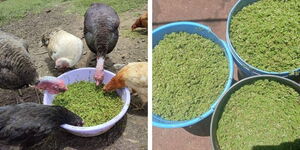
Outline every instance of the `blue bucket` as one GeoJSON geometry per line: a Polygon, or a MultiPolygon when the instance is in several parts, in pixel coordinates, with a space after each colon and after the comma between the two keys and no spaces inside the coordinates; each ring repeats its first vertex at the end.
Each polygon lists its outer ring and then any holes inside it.
{"type": "Polygon", "coordinates": [[[245,76],[246,77],[257,75],[275,75],[284,77],[288,77],[292,75],[298,75],[300,70],[300,68],[287,72],[270,72],[262,70],[259,69],[247,63],[238,55],[231,42],[230,37],[230,29],[231,21],[232,17],[238,13],[243,8],[256,2],[260,0],[239,0],[233,7],[230,12],[227,19],[226,36],[226,40],[231,52],[234,61],[245,76]]]}
{"type": "MultiPolygon", "coordinates": [[[[294,89],[299,93],[300,93],[300,87],[298,83],[293,81],[289,79],[278,76],[272,75],[256,75],[258,76],[254,76],[243,79],[236,83],[232,86],[230,88],[221,98],[221,100],[218,104],[214,112],[211,120],[210,131],[210,138],[213,150],[221,150],[217,136],[217,132],[219,121],[221,120],[223,113],[226,109],[226,106],[228,102],[230,99],[231,95],[237,91],[242,87],[251,83],[255,81],[267,79],[269,80],[278,82],[294,89]]],[[[282,118],[285,119],[287,118],[282,118]]]]}
{"type": "Polygon", "coordinates": [[[166,120],[159,116],[155,114],[153,114],[153,126],[159,127],[162,128],[177,128],[186,127],[192,125],[201,121],[213,113],[217,104],[220,99],[221,96],[228,90],[232,83],[233,79],[234,66],[233,65],[233,60],[226,42],[220,39],[212,32],[210,28],[204,25],[192,22],[174,22],[176,23],[171,23],[160,27],[154,30],[152,34],[153,36],[152,46],[153,50],[154,48],[158,43],[159,45],[159,41],[163,39],[166,34],[169,34],[173,32],[186,32],[191,34],[195,34],[195,33],[214,42],[222,47],[225,53],[228,63],[229,72],[229,76],[223,91],[221,95],[218,98],[210,107],[207,112],[201,114],[196,118],[190,120],[180,121],[174,121],[166,120]]]}

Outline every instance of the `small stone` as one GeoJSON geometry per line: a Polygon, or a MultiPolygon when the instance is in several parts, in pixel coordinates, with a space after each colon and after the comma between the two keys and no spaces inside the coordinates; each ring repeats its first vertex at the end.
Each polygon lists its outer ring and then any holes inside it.
{"type": "Polygon", "coordinates": [[[87,53],[87,51],[85,51],[84,50],[83,55],[86,55],[87,53]]]}
{"type": "Polygon", "coordinates": [[[131,139],[125,139],[128,140],[130,142],[136,144],[134,143],[139,143],[139,141],[131,139]]]}
{"type": "Polygon", "coordinates": [[[125,66],[125,64],[114,64],[113,67],[117,70],[118,70],[125,66]]]}
{"type": "Polygon", "coordinates": [[[147,40],[143,39],[140,41],[144,42],[147,40]]]}
{"type": "Polygon", "coordinates": [[[125,56],[121,56],[122,59],[125,59],[125,56]]]}
{"type": "Polygon", "coordinates": [[[141,59],[137,59],[138,63],[139,62],[143,61],[141,59]]]}

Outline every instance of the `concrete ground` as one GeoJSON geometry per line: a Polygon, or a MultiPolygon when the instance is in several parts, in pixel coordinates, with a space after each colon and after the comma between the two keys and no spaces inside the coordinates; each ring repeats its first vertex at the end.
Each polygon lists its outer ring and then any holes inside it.
{"type": "MultiPolygon", "coordinates": [[[[177,21],[191,21],[200,23],[209,26],[215,34],[225,41],[226,22],[227,16],[229,12],[237,0],[176,0],[178,1],[170,0],[153,0],[153,29],[165,24],[177,21]]],[[[185,128],[171,129],[165,129],[153,127],[153,150],[208,150],[212,149],[209,135],[209,131],[210,117],[200,123],[190,127],[185,128]]]]}

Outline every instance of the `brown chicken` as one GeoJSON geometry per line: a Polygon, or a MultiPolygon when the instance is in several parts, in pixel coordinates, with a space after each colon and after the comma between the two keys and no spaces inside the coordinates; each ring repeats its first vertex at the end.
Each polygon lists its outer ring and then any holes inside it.
{"type": "Polygon", "coordinates": [[[112,78],[110,82],[106,84],[103,88],[103,90],[107,92],[115,90],[121,88],[128,87],[134,90],[138,94],[142,101],[142,103],[141,107],[136,108],[139,109],[143,109],[145,105],[147,102],[148,79],[148,71],[147,62],[133,62],[135,63],[130,63],[122,68],[116,75],[116,76],[112,78]]]}
{"type": "Polygon", "coordinates": [[[145,13],[138,18],[140,19],[137,19],[133,25],[131,27],[132,31],[137,28],[139,27],[142,28],[147,28],[148,26],[148,13],[147,12],[145,13]]]}

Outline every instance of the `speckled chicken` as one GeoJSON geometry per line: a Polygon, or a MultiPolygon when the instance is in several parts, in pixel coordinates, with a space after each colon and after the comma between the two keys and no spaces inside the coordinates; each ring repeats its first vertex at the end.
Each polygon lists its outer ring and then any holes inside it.
{"type": "Polygon", "coordinates": [[[143,14],[135,21],[135,22],[131,27],[132,31],[137,28],[139,27],[142,28],[148,28],[148,13],[147,12],[143,14]]]}
{"type": "Polygon", "coordinates": [[[89,48],[92,52],[96,54],[97,61],[96,70],[94,77],[96,81],[96,85],[98,85],[103,82],[102,81],[104,76],[104,62],[106,54],[110,53],[113,50],[117,43],[119,37],[119,33],[118,28],[120,23],[119,18],[119,17],[113,8],[104,4],[98,3],[93,3],[88,9],[85,14],[84,21],[84,36],[87,44],[89,48]]]}
{"type": "Polygon", "coordinates": [[[128,87],[136,91],[137,93],[140,97],[142,101],[142,105],[139,109],[144,107],[144,106],[147,102],[148,79],[148,67],[147,62],[132,62],[134,63],[130,63],[122,68],[116,75],[116,76],[111,79],[103,88],[103,90],[107,92],[115,90],[121,88],[128,87]]]}
{"type": "Polygon", "coordinates": [[[33,103],[23,103],[16,105],[11,105],[0,107],[0,143],[6,145],[14,145],[21,146],[25,149],[24,147],[28,147],[33,145],[39,142],[43,139],[47,137],[51,132],[59,128],[63,124],[68,124],[78,126],[83,126],[83,120],[78,116],[72,112],[65,108],[60,106],[52,106],[33,103]]]}
{"type": "Polygon", "coordinates": [[[55,94],[68,90],[63,80],[58,79],[54,77],[46,76],[38,79],[38,74],[33,62],[30,57],[28,50],[28,46],[24,40],[17,37],[11,34],[4,32],[0,30],[0,88],[7,89],[16,90],[30,85],[43,90],[48,90],[49,93],[55,94]]]}
{"type": "Polygon", "coordinates": [[[46,46],[49,55],[51,59],[55,61],[55,68],[60,69],[64,69],[71,68],[76,65],[79,61],[83,53],[83,43],[80,38],[77,37],[65,31],[58,28],[48,33],[46,33],[42,36],[42,40],[43,46],[46,46]]]}

